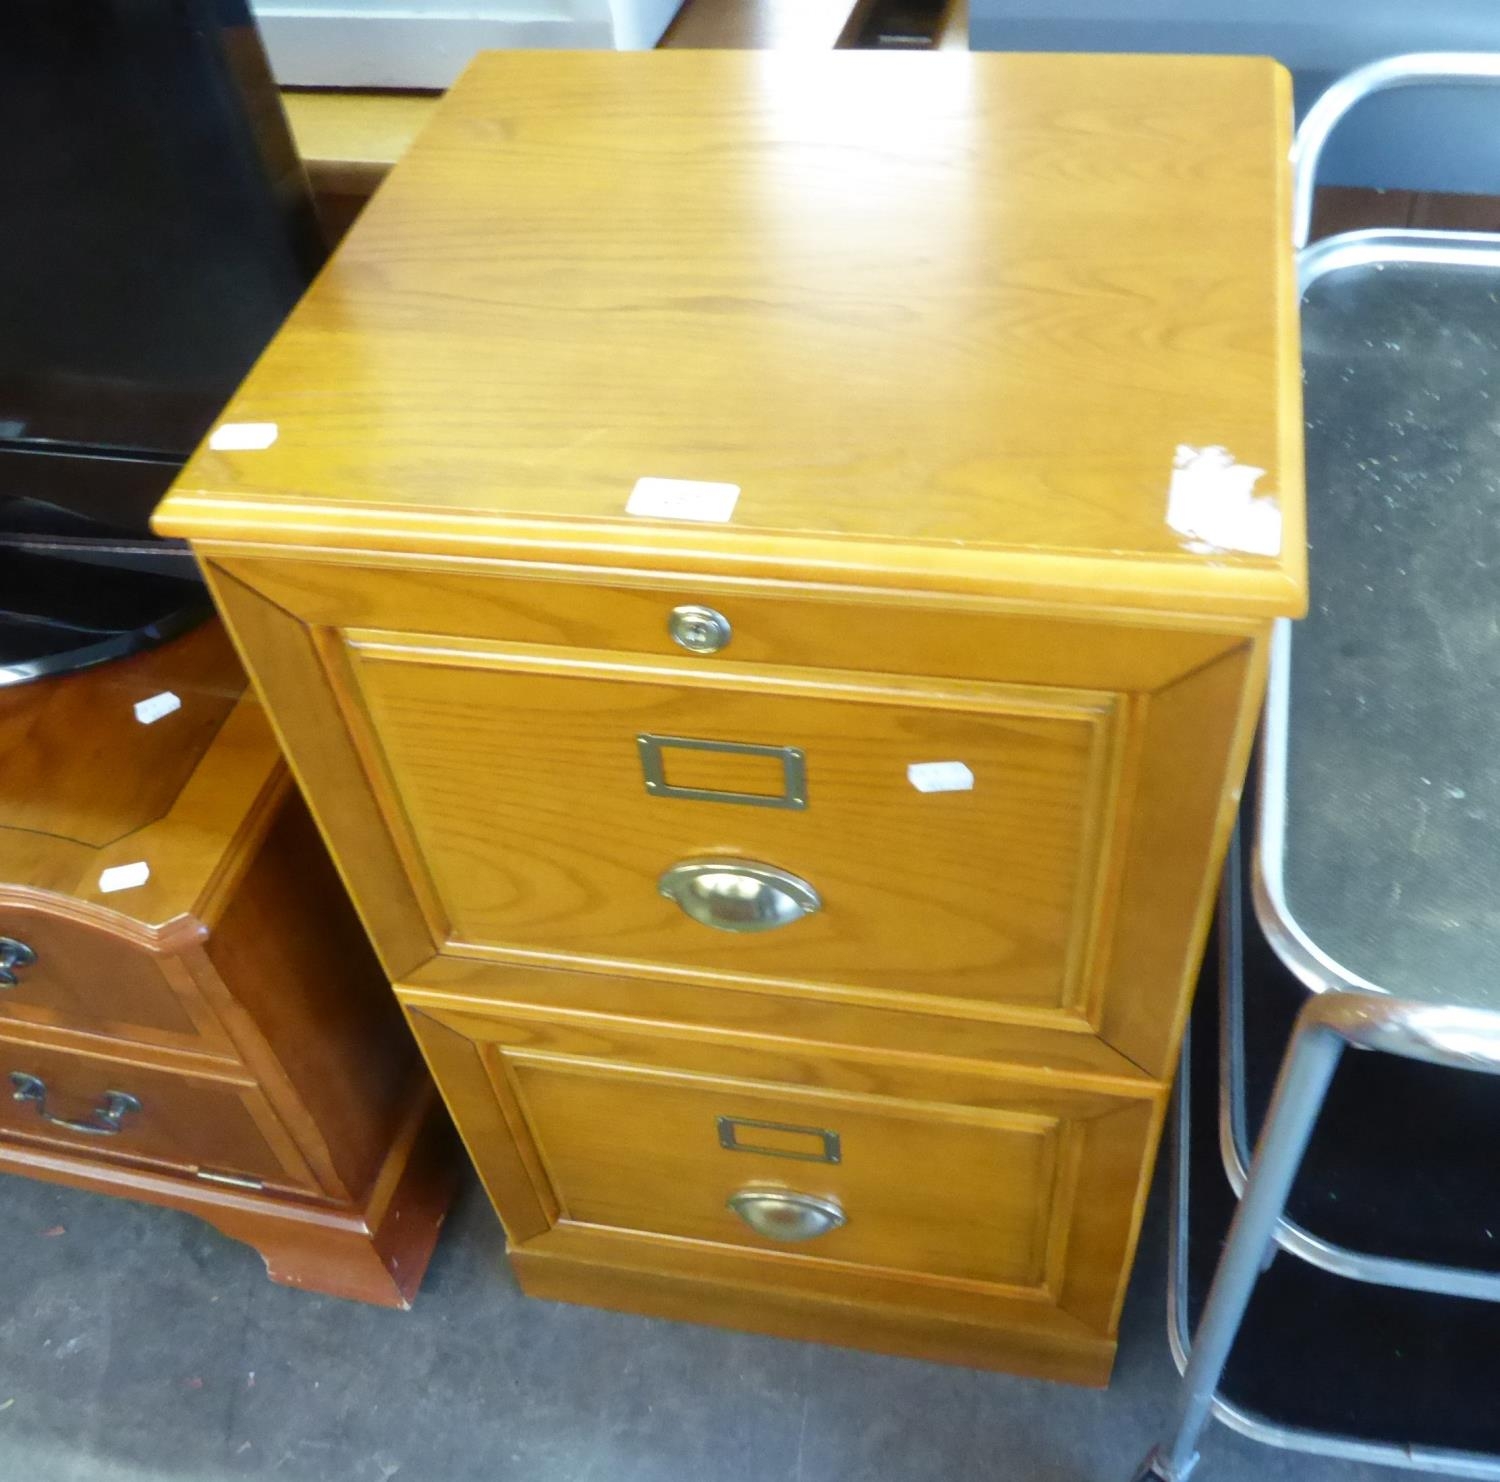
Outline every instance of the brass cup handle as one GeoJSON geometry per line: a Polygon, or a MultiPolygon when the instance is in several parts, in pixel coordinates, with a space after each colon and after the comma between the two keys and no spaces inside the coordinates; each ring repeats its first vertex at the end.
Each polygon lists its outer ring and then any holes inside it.
{"type": "Polygon", "coordinates": [[[836,1200],[776,1189],[745,1189],[731,1196],[726,1204],[742,1221],[758,1234],[781,1242],[792,1243],[814,1239],[846,1225],[848,1218],[836,1200]]]}
{"type": "Polygon", "coordinates": [[[0,936],[0,988],[11,988],[18,985],[17,969],[31,966],[37,960],[35,951],[25,943],[17,939],[0,936]]]}
{"type": "Polygon", "coordinates": [[[49,1113],[46,1106],[48,1091],[43,1079],[27,1073],[16,1071],[10,1074],[14,1101],[34,1103],[39,1119],[70,1132],[94,1136],[116,1136],[122,1131],[121,1123],[126,1115],[143,1111],[141,1101],[130,1093],[111,1091],[105,1093],[100,1103],[87,1120],[72,1120],[49,1113]]]}
{"type": "Polygon", "coordinates": [[[778,867],[738,859],[704,858],[683,861],[669,868],[659,879],[659,891],[693,920],[716,929],[735,932],[759,932],[784,927],[821,908],[821,898],[812,884],[778,867]]]}

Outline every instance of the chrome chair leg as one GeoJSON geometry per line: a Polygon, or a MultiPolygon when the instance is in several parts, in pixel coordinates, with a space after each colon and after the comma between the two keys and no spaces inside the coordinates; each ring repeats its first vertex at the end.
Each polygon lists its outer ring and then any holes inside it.
{"type": "Polygon", "coordinates": [[[1218,1384],[1321,1109],[1347,1040],[1338,1027],[1325,1021],[1326,1001],[1313,999],[1304,1007],[1280,1072],[1243,1199],[1236,1212],[1192,1346],[1170,1439],[1152,1451],[1134,1474],[1131,1482],[1186,1482],[1198,1464],[1197,1440],[1208,1420],[1218,1384]]]}

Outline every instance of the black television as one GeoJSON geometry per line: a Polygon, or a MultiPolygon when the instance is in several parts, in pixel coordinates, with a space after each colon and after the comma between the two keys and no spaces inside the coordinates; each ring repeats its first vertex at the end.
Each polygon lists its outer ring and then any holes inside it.
{"type": "Polygon", "coordinates": [[[161,640],[204,617],[209,605],[186,549],[150,536],[148,517],[176,472],[308,283],[324,254],[310,194],[246,0],[6,0],[0,7],[0,140],[8,189],[0,243],[0,686],[111,659],[161,640]]]}

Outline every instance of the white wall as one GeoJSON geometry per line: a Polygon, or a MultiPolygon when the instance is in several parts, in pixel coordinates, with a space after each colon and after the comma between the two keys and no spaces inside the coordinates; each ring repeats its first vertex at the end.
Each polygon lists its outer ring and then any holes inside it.
{"type": "Polygon", "coordinates": [[[493,48],[639,49],[655,46],[682,0],[251,0],[278,80],[292,85],[443,88],[450,84],[477,49],[493,48]]]}

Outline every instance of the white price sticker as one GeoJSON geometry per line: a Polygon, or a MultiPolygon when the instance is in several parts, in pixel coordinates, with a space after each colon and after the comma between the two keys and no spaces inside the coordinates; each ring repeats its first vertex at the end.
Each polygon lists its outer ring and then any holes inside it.
{"type": "Polygon", "coordinates": [[[111,893],[140,886],[146,883],[150,876],[150,870],[147,862],[140,861],[108,868],[101,872],[98,889],[103,893],[111,893]]]}
{"type": "Polygon", "coordinates": [[[276,442],[279,434],[278,424],[271,422],[222,423],[210,435],[208,446],[214,451],[256,451],[268,449],[276,442]]]}
{"type": "Polygon", "coordinates": [[[740,487],[734,484],[663,478],[644,477],[638,480],[626,504],[626,513],[638,516],[706,522],[726,522],[730,519],[740,493],[740,487]]]}
{"type": "Polygon", "coordinates": [[[144,725],[149,725],[180,709],[182,705],[180,698],[173,692],[165,691],[135,703],[133,709],[137,721],[144,725]]]}
{"type": "Polygon", "coordinates": [[[974,785],[974,774],[966,764],[960,761],[940,761],[910,764],[907,769],[908,780],[915,789],[923,793],[935,793],[973,790],[974,785]]]}

